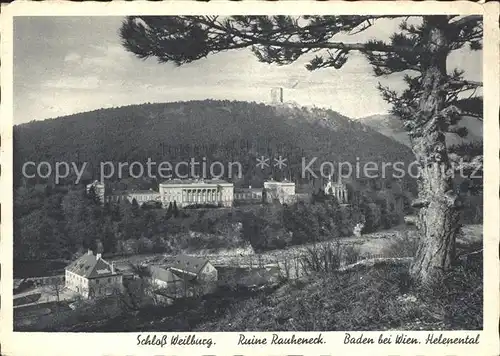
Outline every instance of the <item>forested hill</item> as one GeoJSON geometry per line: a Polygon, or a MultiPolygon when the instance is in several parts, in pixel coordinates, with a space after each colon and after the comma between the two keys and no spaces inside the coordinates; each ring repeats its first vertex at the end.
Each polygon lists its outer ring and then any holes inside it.
{"type": "Polygon", "coordinates": [[[300,167],[303,156],[308,160],[318,156],[318,161],[327,160],[335,162],[344,161],[355,163],[357,158],[361,161],[401,161],[408,162],[413,159],[410,149],[362,124],[330,110],[293,107],[284,105],[275,106],[246,102],[205,100],[159,104],[146,104],[98,110],[42,121],[35,121],[14,127],[14,135],[16,174],[16,185],[20,182],[20,168],[23,162],[30,161],[38,162],[43,161],[89,162],[95,166],[104,161],[122,162],[145,161],[148,157],[157,162],[168,160],[173,162],[190,157],[205,157],[222,161],[226,160],[242,162],[248,180],[252,180],[256,157],[274,152],[283,154],[293,168],[287,175],[294,178],[301,173],[294,169],[300,167]]]}
{"type": "MultiPolygon", "coordinates": [[[[411,146],[408,132],[404,129],[402,121],[395,116],[390,114],[383,114],[381,115],[372,115],[358,119],[359,121],[384,135],[389,137],[409,147],[411,146]]],[[[455,134],[449,133],[445,133],[447,146],[449,147],[462,144],[475,143],[481,143],[483,136],[483,128],[482,121],[470,116],[464,116],[458,125],[467,129],[467,135],[462,138],[455,134]]]]}

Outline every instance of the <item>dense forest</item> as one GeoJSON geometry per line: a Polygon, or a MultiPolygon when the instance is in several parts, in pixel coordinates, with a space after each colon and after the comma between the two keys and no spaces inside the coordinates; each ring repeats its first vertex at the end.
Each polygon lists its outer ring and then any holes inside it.
{"type": "MultiPolygon", "coordinates": [[[[242,163],[243,183],[256,185],[271,174],[275,174],[277,179],[283,176],[298,181],[302,179],[300,170],[303,156],[309,161],[316,156],[318,164],[326,160],[336,163],[346,161],[353,163],[370,161],[381,162],[411,162],[413,157],[410,149],[360,123],[356,122],[330,110],[294,107],[285,105],[275,106],[244,102],[206,100],[160,104],[147,104],[92,111],[45,121],[36,121],[14,127],[15,167],[15,185],[33,184],[36,179],[22,180],[21,167],[27,161],[39,162],[44,161],[54,163],[59,161],[81,163],[88,162],[83,179],[89,181],[99,176],[98,170],[101,162],[146,162],[149,157],[154,162],[168,161],[173,163],[193,158],[200,162],[204,156],[208,161],[235,162],[242,163]],[[287,169],[279,172],[263,171],[255,168],[255,158],[264,155],[275,158],[279,153],[287,158],[287,169]]],[[[74,182],[74,177],[69,177],[66,182],[74,182]]],[[[42,178],[37,183],[46,183],[42,178]]]]}

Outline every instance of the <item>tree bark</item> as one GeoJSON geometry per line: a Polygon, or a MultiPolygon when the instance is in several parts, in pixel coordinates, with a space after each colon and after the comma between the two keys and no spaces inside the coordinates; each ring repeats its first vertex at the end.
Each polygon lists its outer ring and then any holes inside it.
{"type": "Polygon", "coordinates": [[[439,284],[444,273],[450,268],[455,257],[455,242],[457,233],[460,229],[459,200],[453,189],[452,177],[448,173],[451,166],[447,153],[444,133],[441,127],[441,123],[445,118],[443,111],[445,104],[446,93],[443,88],[447,80],[446,61],[449,52],[447,34],[447,22],[445,16],[430,16],[424,18],[425,33],[422,39],[426,50],[421,56],[422,90],[419,102],[419,112],[414,119],[418,126],[413,142],[413,151],[420,165],[419,188],[419,198],[421,202],[417,227],[420,233],[420,244],[410,270],[412,278],[415,282],[425,284],[439,284]]]}

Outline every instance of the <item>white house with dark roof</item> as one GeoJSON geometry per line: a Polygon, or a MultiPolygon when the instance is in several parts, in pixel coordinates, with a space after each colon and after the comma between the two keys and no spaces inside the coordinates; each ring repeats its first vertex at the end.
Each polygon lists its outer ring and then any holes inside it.
{"type": "Polygon", "coordinates": [[[180,255],[175,258],[173,265],[169,268],[174,274],[183,279],[192,280],[197,280],[201,282],[216,282],[218,278],[218,272],[216,268],[212,265],[208,259],[206,259],[194,256],[184,255],[180,255]]]}
{"type": "Polygon", "coordinates": [[[151,280],[155,293],[173,300],[174,299],[193,296],[207,293],[215,288],[218,277],[218,270],[206,259],[193,256],[182,255],[176,256],[170,267],[150,266],[151,280]]]}
{"type": "Polygon", "coordinates": [[[65,287],[81,295],[86,298],[90,298],[110,295],[122,288],[123,282],[121,273],[117,272],[113,265],[102,259],[100,253],[95,255],[90,249],[87,253],[79,258],[66,267],[65,272],[65,287]]]}
{"type": "Polygon", "coordinates": [[[169,298],[172,300],[186,295],[186,287],[183,279],[174,274],[170,269],[166,269],[158,266],[150,266],[149,268],[151,275],[151,281],[154,289],[156,293],[169,298]]]}

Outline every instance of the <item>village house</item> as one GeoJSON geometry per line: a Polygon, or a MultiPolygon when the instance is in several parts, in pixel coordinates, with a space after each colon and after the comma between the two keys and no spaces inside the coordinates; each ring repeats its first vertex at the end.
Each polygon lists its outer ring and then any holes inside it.
{"type": "Polygon", "coordinates": [[[95,298],[113,294],[115,292],[121,290],[123,281],[121,273],[115,270],[114,265],[103,260],[100,253],[95,254],[90,250],[85,254],[66,267],[65,272],[65,287],[77,293],[86,298],[95,298]]]}
{"type": "Polygon", "coordinates": [[[218,270],[206,259],[193,256],[182,255],[176,257],[171,266],[165,268],[157,266],[150,266],[151,280],[153,287],[158,294],[171,299],[186,297],[208,293],[215,288],[218,277],[218,270]]]}
{"type": "Polygon", "coordinates": [[[176,275],[169,269],[164,268],[157,266],[150,266],[149,269],[151,276],[151,282],[153,289],[154,293],[165,298],[169,303],[175,299],[184,297],[187,293],[187,287],[182,279],[176,275]]]}
{"type": "Polygon", "coordinates": [[[172,272],[182,278],[187,277],[192,280],[197,279],[195,280],[206,282],[216,282],[218,277],[218,272],[216,268],[212,265],[208,259],[206,259],[194,256],[184,255],[180,255],[175,258],[174,264],[170,268],[172,272]]]}

